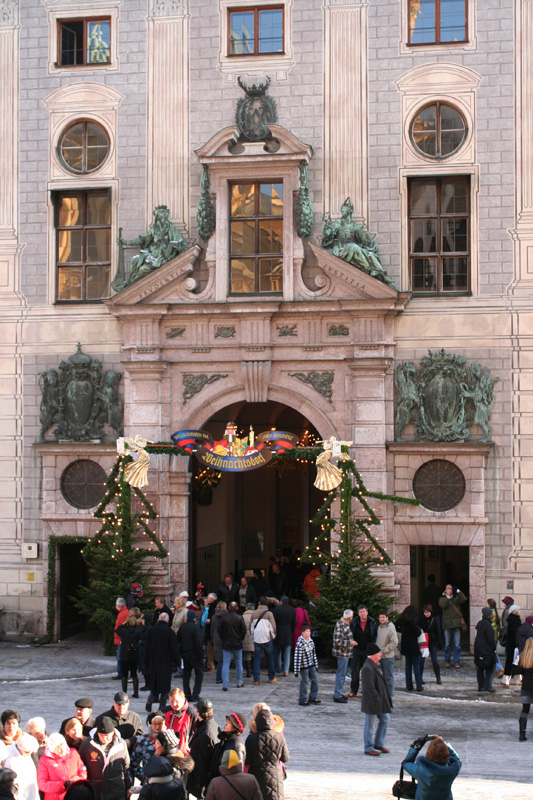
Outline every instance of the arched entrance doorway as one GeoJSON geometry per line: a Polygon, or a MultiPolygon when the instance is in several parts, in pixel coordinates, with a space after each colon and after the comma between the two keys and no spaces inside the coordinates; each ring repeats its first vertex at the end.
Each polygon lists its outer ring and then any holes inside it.
{"type": "MultiPolygon", "coordinates": [[[[190,562],[190,582],[193,586],[199,579],[207,586],[216,585],[227,570],[237,574],[250,573],[255,568],[268,569],[269,557],[282,554],[290,558],[303,549],[315,533],[310,521],[323,500],[323,494],[313,487],[315,469],[307,463],[294,461],[282,464],[274,462],[258,470],[237,474],[223,473],[219,484],[210,491],[203,491],[203,467],[196,459],[192,459],[191,523],[190,562]]],[[[296,410],[277,402],[249,403],[242,401],[225,407],[215,413],[203,427],[209,430],[215,440],[222,438],[228,420],[234,421],[242,435],[247,435],[251,424],[256,434],[274,427],[298,435],[300,446],[320,439],[320,434],[304,415],[296,410]]]]}

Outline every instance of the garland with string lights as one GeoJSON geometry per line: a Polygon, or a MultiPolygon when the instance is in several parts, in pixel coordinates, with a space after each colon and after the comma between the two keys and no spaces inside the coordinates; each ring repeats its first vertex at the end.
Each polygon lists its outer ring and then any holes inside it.
{"type": "Polygon", "coordinates": [[[104,653],[108,655],[113,653],[113,634],[116,615],[115,606],[116,597],[128,595],[132,583],[142,582],[146,591],[150,578],[151,570],[144,563],[148,557],[163,559],[169,554],[150,525],[159,517],[152,505],[141,490],[131,486],[125,479],[124,471],[127,464],[133,460],[130,455],[119,455],[107,481],[107,490],[93,516],[102,520],[102,526],[95,535],[88,540],[82,551],[91,579],[89,587],[79,587],[78,594],[75,604],[101,632],[103,637],[104,653]],[[150,542],[145,548],[137,540],[145,535],[150,542]],[[133,500],[138,500],[138,510],[133,509],[133,500]]]}
{"type": "MultiPolygon", "coordinates": [[[[328,494],[311,522],[321,531],[303,553],[301,559],[316,568],[315,584],[318,592],[309,605],[311,619],[325,646],[325,650],[329,655],[334,626],[346,608],[355,610],[362,604],[367,607],[370,615],[376,620],[381,611],[387,612],[391,604],[392,597],[385,593],[382,582],[373,570],[377,566],[389,565],[393,561],[371,531],[371,527],[381,523],[368,498],[418,505],[420,500],[368,491],[353,461],[348,458],[337,463],[342,475],[341,484],[328,494]],[[338,521],[330,516],[332,503],[339,498],[340,512],[338,521]],[[325,574],[317,569],[325,565],[329,567],[325,574]],[[336,540],[332,548],[332,536],[336,533],[336,540]],[[354,499],[359,510],[353,510],[354,499]]],[[[348,448],[343,446],[342,452],[348,455],[348,448]]]]}

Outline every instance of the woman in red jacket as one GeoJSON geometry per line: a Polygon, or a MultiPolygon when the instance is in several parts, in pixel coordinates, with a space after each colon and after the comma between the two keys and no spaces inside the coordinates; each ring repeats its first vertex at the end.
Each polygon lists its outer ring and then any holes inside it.
{"type": "Polygon", "coordinates": [[[73,781],[86,780],[87,776],[86,769],[77,751],[68,747],[64,737],[57,732],[49,736],[48,745],[39,762],[37,773],[39,789],[44,793],[44,800],[63,800],[67,789],[73,781]]]}

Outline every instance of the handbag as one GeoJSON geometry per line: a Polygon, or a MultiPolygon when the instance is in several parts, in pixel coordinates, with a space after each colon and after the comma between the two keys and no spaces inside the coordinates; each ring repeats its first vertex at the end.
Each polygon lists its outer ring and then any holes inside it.
{"type": "Polygon", "coordinates": [[[413,777],[411,780],[403,780],[404,762],[401,763],[399,780],[395,782],[392,788],[392,793],[394,797],[401,798],[405,798],[408,800],[414,800],[417,789],[417,784],[413,777]]]}
{"type": "Polygon", "coordinates": [[[422,632],[418,637],[417,641],[418,641],[420,652],[421,658],[427,658],[429,655],[429,634],[422,632]]]}
{"type": "Polygon", "coordinates": [[[463,633],[466,633],[468,631],[468,627],[464,618],[462,614],[461,615],[461,629],[463,633]]]}

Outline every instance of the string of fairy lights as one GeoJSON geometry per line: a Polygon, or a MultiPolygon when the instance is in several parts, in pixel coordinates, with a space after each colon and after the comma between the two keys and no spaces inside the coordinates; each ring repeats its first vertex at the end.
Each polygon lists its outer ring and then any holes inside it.
{"type": "MultiPolygon", "coordinates": [[[[347,532],[355,528],[366,537],[371,560],[376,564],[391,564],[392,559],[369,528],[382,524],[380,518],[367,500],[372,499],[417,505],[419,500],[368,491],[354,461],[349,457],[338,462],[343,475],[340,485],[325,496],[323,502],[310,523],[320,531],[302,553],[301,560],[316,566],[333,565],[343,558],[343,548],[348,542],[347,532]],[[332,504],[339,499],[340,513],[338,519],[331,515],[332,504]],[[361,510],[357,516],[354,512],[353,503],[354,498],[361,510]]],[[[88,540],[85,550],[103,543],[104,539],[111,547],[110,557],[117,560],[124,551],[124,532],[130,537],[138,533],[150,539],[149,547],[132,546],[136,551],[143,550],[148,558],[163,559],[169,554],[151,525],[159,518],[152,504],[140,489],[131,486],[125,479],[125,466],[134,459],[130,455],[119,454],[106,483],[106,492],[93,516],[103,521],[102,526],[93,538],[88,540]],[[139,501],[142,510],[132,513],[132,493],[139,501]]],[[[303,464],[314,462],[323,449],[316,445],[316,436],[306,429],[293,449],[273,455],[273,462],[278,466],[292,462],[303,464]]],[[[212,489],[216,487],[222,478],[222,473],[206,467],[196,474],[195,479],[199,485],[212,489]]],[[[153,454],[182,455],[189,456],[190,452],[171,443],[163,442],[147,445],[146,451],[153,454]]],[[[342,451],[348,456],[348,448],[343,445],[342,451]]]]}

